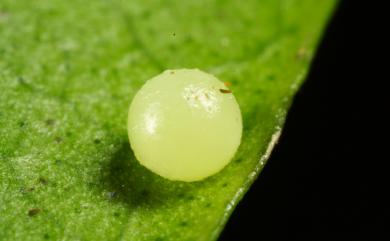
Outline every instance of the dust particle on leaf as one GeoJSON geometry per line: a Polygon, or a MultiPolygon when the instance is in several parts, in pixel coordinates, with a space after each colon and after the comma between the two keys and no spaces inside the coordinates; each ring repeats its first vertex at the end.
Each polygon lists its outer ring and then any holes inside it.
{"type": "Polygon", "coordinates": [[[219,89],[221,93],[225,94],[229,93],[233,93],[232,92],[231,90],[223,89],[219,89]]]}
{"type": "Polygon", "coordinates": [[[35,216],[41,212],[41,209],[39,208],[33,208],[28,211],[28,216],[32,217],[35,216]]]}

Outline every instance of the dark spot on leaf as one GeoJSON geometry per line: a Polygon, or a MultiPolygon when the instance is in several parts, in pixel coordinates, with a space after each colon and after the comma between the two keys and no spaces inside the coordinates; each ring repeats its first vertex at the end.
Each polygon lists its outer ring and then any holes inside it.
{"type": "Polygon", "coordinates": [[[142,17],[145,18],[145,19],[150,17],[152,13],[150,13],[152,12],[147,10],[142,13],[142,17]]]}
{"type": "Polygon", "coordinates": [[[175,74],[175,71],[171,70],[173,71],[170,71],[170,74],[175,74]]]}
{"type": "Polygon", "coordinates": [[[140,194],[144,197],[148,197],[149,196],[149,192],[146,190],[142,190],[140,194]]]}
{"type": "Polygon", "coordinates": [[[19,127],[24,127],[25,126],[25,122],[23,121],[19,121],[18,123],[19,127]]]}
{"type": "Polygon", "coordinates": [[[211,207],[211,203],[209,202],[205,204],[205,206],[206,208],[211,207]]]}
{"type": "Polygon", "coordinates": [[[228,186],[228,182],[227,184],[226,182],[222,184],[222,187],[227,187],[228,186]]]}
{"type": "Polygon", "coordinates": [[[72,132],[67,131],[66,134],[67,138],[68,137],[72,136],[72,132]]]}
{"type": "Polygon", "coordinates": [[[119,217],[120,215],[120,213],[118,212],[114,212],[113,215],[115,217],[119,217]]]}
{"type": "Polygon", "coordinates": [[[35,216],[41,212],[41,209],[39,208],[33,208],[28,211],[28,215],[31,217],[35,216]]]}
{"type": "Polygon", "coordinates": [[[41,183],[43,185],[47,185],[48,184],[48,180],[46,178],[42,177],[41,176],[38,180],[40,184],[41,183]]]}
{"type": "Polygon", "coordinates": [[[44,122],[49,126],[51,126],[55,124],[55,120],[53,119],[48,119],[44,122]]]}
{"type": "Polygon", "coordinates": [[[17,77],[17,79],[18,83],[22,85],[26,85],[26,83],[25,79],[21,76],[17,77]]]}
{"type": "Polygon", "coordinates": [[[231,85],[231,83],[229,82],[224,82],[224,84],[226,87],[230,87],[231,85]]]}
{"type": "Polygon", "coordinates": [[[50,238],[49,234],[44,234],[43,238],[45,239],[49,239],[50,238]]]}
{"type": "Polygon", "coordinates": [[[58,136],[56,137],[55,137],[54,141],[57,143],[61,143],[63,140],[63,138],[58,136]]]}
{"type": "Polygon", "coordinates": [[[185,194],[183,193],[178,193],[177,195],[178,199],[179,197],[180,199],[185,197],[185,194]]]}
{"type": "Polygon", "coordinates": [[[265,78],[269,81],[273,81],[275,78],[275,76],[271,74],[269,75],[265,78]]]}
{"type": "Polygon", "coordinates": [[[92,187],[96,187],[98,185],[96,183],[92,182],[88,182],[87,185],[92,188],[92,187]]]}
{"type": "Polygon", "coordinates": [[[184,221],[182,221],[178,224],[183,227],[188,226],[188,222],[184,221]]]}
{"type": "Polygon", "coordinates": [[[166,239],[163,237],[158,237],[154,240],[157,241],[164,241],[166,239]]]}
{"type": "Polygon", "coordinates": [[[176,33],[174,31],[172,35],[175,37],[176,35],[176,33]]]}
{"type": "Polygon", "coordinates": [[[196,199],[195,198],[194,196],[190,195],[189,197],[188,195],[186,199],[191,201],[192,200],[196,199]]]}
{"type": "Polygon", "coordinates": [[[293,34],[297,32],[299,28],[297,25],[292,25],[290,26],[286,29],[289,34],[293,34]]]}
{"type": "Polygon", "coordinates": [[[24,194],[31,192],[35,190],[35,187],[27,187],[29,188],[22,187],[21,189],[20,187],[20,192],[24,194]]]}
{"type": "Polygon", "coordinates": [[[94,138],[94,143],[96,144],[100,144],[101,142],[101,140],[96,138],[95,140],[94,138]]]}
{"type": "Polygon", "coordinates": [[[237,163],[241,163],[242,161],[242,159],[240,158],[235,161],[237,163]]]}
{"type": "Polygon", "coordinates": [[[96,67],[94,66],[90,68],[90,73],[94,74],[98,74],[99,73],[99,69],[96,67]]]}
{"type": "Polygon", "coordinates": [[[231,90],[223,89],[219,89],[220,92],[225,94],[229,93],[233,93],[232,92],[231,90]]]}
{"type": "Polygon", "coordinates": [[[59,159],[56,159],[55,162],[56,165],[59,165],[63,162],[59,159]]]}

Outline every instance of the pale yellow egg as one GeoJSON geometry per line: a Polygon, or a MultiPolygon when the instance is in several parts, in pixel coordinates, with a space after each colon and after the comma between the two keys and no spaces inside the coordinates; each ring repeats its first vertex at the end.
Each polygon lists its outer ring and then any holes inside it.
{"type": "Polygon", "coordinates": [[[214,76],[196,69],[179,69],[177,70],[166,70],[161,74],[147,81],[135,96],[130,106],[128,118],[128,132],[131,146],[139,162],[153,172],[167,179],[191,182],[204,179],[220,171],[230,162],[240,145],[242,132],[242,120],[239,105],[230,90],[214,76]]]}

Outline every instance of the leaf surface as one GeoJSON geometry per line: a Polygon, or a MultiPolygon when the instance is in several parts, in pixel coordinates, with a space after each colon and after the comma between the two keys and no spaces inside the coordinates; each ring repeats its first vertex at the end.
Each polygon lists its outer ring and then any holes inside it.
{"type": "Polygon", "coordinates": [[[93,1],[75,0],[1,0],[0,5],[0,240],[216,240],[233,209],[262,169],[279,135],[288,109],[294,94],[304,79],[318,41],[335,4],[334,0],[280,0],[217,1],[201,0],[134,1],[106,0],[93,1]],[[188,183],[168,181],[150,172],[138,164],[129,146],[126,127],[127,109],[134,95],[146,80],[170,68],[198,68],[215,75],[223,81],[229,82],[242,110],[244,129],[241,146],[232,162],[218,174],[200,182],[188,183]]]}

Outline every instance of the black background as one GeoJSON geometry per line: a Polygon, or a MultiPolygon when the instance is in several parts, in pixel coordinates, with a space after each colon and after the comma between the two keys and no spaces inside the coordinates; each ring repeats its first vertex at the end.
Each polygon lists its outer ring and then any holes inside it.
{"type": "Polygon", "coordinates": [[[389,111],[389,104],[385,99],[389,94],[390,88],[385,87],[390,78],[388,73],[390,57],[383,48],[390,43],[381,44],[384,35],[389,33],[390,21],[387,16],[380,13],[384,6],[378,6],[376,1],[350,1],[341,1],[330,22],[315,58],[306,82],[296,96],[288,116],[283,134],[264,170],[234,212],[220,238],[221,241],[240,240],[390,240],[390,203],[387,197],[390,193],[390,183],[386,178],[390,172],[384,163],[390,160],[387,146],[388,142],[385,127],[389,124],[384,120],[389,111]]]}

